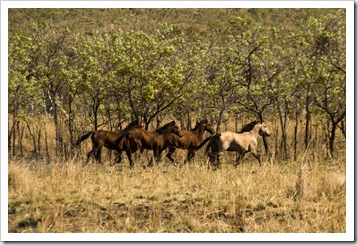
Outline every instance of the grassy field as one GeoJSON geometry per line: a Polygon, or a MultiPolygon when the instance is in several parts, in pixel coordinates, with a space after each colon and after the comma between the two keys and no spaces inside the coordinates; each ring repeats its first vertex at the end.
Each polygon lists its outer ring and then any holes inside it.
{"type": "MultiPolygon", "coordinates": [[[[9,179],[8,202],[9,232],[158,232],[233,232],[237,233],[274,232],[328,232],[341,233],[346,231],[346,191],[345,158],[333,160],[313,160],[308,163],[301,161],[284,162],[265,161],[261,167],[250,156],[237,168],[233,167],[234,154],[224,153],[222,168],[216,172],[208,169],[204,159],[200,154],[192,164],[175,167],[165,160],[152,168],[143,168],[146,158],[137,160],[135,168],[131,171],[126,160],[121,166],[111,167],[107,161],[102,164],[93,163],[83,167],[79,160],[47,164],[22,160],[10,160],[8,175],[9,179]]],[[[185,152],[179,150],[176,157],[182,160],[185,152]]]]}

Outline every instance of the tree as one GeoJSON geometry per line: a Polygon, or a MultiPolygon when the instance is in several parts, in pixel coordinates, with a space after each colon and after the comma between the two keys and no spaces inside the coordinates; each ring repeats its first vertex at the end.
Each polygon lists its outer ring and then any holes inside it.
{"type": "Polygon", "coordinates": [[[220,132],[221,123],[224,118],[224,113],[228,111],[233,105],[237,100],[237,92],[238,84],[237,82],[238,66],[233,62],[236,58],[237,53],[230,46],[226,48],[217,47],[213,47],[208,56],[208,64],[205,72],[206,76],[206,88],[203,92],[207,98],[206,106],[213,109],[213,113],[217,112],[217,126],[216,131],[220,132]]]}
{"type": "Polygon", "coordinates": [[[19,139],[20,147],[20,152],[22,155],[21,141],[23,134],[20,130],[20,120],[26,120],[26,117],[43,113],[43,109],[41,112],[42,98],[41,89],[36,79],[31,75],[32,73],[31,67],[33,66],[31,56],[35,49],[32,39],[19,33],[12,36],[9,40],[9,75],[8,92],[9,96],[8,99],[8,109],[9,113],[12,117],[12,125],[8,127],[10,130],[8,135],[9,143],[9,150],[12,151],[12,155],[16,155],[15,143],[17,138],[19,139]]]}
{"type": "Polygon", "coordinates": [[[82,78],[80,84],[81,89],[84,93],[82,97],[82,103],[89,109],[84,113],[88,113],[95,130],[98,130],[99,126],[106,123],[106,122],[99,123],[99,117],[100,109],[103,109],[105,98],[108,97],[112,85],[114,80],[113,65],[111,61],[113,60],[113,52],[111,44],[111,36],[107,34],[102,35],[95,31],[93,32],[96,34],[87,35],[78,46],[78,54],[80,57],[80,63],[83,68],[79,72],[82,78]]]}
{"type": "Polygon", "coordinates": [[[346,112],[345,90],[346,90],[345,82],[346,78],[345,67],[345,32],[344,11],[338,11],[335,15],[331,14],[322,19],[311,18],[309,23],[310,23],[312,30],[311,38],[309,43],[312,50],[312,55],[314,61],[311,64],[312,68],[312,78],[313,82],[310,86],[312,93],[312,100],[317,107],[324,113],[327,115],[330,124],[328,124],[329,136],[329,151],[332,157],[334,155],[334,146],[336,130],[340,122],[345,118],[346,112]]]}
{"type": "Polygon", "coordinates": [[[115,58],[112,62],[116,70],[116,75],[118,80],[116,86],[126,98],[128,103],[135,118],[143,121],[146,129],[148,129],[149,125],[158,114],[167,109],[181,96],[184,85],[188,83],[191,77],[191,73],[186,72],[186,64],[182,60],[178,59],[179,46],[183,43],[183,39],[175,31],[171,26],[163,26],[163,29],[156,31],[152,36],[141,31],[118,32],[113,38],[115,58]]]}

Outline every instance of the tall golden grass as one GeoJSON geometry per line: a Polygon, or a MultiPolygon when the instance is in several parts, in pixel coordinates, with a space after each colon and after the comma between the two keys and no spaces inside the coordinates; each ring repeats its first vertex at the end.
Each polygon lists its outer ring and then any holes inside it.
{"type": "Polygon", "coordinates": [[[261,168],[256,162],[247,162],[236,169],[227,161],[219,171],[212,171],[200,160],[195,160],[193,164],[176,167],[168,163],[162,163],[150,169],[144,169],[139,164],[132,170],[125,166],[121,168],[98,164],[89,165],[83,168],[79,162],[73,161],[65,163],[59,162],[51,165],[20,162],[9,162],[9,180],[9,232],[346,232],[345,175],[345,165],[343,161],[304,163],[271,164],[266,161],[261,168]]]}

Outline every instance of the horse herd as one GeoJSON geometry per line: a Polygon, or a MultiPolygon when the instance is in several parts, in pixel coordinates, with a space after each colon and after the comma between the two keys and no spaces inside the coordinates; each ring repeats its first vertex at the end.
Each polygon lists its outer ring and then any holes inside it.
{"type": "Polygon", "coordinates": [[[219,155],[225,151],[234,151],[238,152],[238,157],[235,164],[236,167],[244,155],[249,152],[254,155],[261,165],[260,158],[256,150],[257,144],[257,138],[261,135],[270,136],[270,132],[267,127],[263,122],[255,120],[247,124],[237,133],[228,131],[216,134],[210,122],[206,118],[196,124],[193,129],[187,131],[181,130],[176,124],[174,120],[160,127],[153,131],[148,131],[136,120],[130,123],[122,130],[113,132],[102,130],[87,132],[80,137],[76,143],[78,147],[81,142],[91,136],[93,148],[87,155],[87,159],[84,165],[88,163],[89,159],[93,154],[100,162],[100,151],[103,146],[111,150],[116,150],[118,154],[118,158],[117,163],[120,163],[122,159],[121,155],[124,150],[129,160],[131,169],[134,167],[132,156],[136,151],[145,149],[153,151],[153,155],[149,161],[148,166],[152,166],[154,161],[160,161],[161,153],[168,148],[167,158],[177,166],[177,162],[171,157],[177,148],[187,150],[188,152],[186,161],[191,161],[194,157],[196,151],[206,144],[207,146],[205,151],[210,163],[216,168],[220,167],[220,162],[219,155]],[[212,135],[203,140],[203,136],[206,130],[212,135]]]}

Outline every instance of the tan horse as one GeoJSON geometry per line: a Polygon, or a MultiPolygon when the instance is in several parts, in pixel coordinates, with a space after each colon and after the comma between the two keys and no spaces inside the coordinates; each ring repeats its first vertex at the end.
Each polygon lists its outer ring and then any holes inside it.
{"type": "Polygon", "coordinates": [[[195,150],[199,145],[203,139],[204,132],[207,131],[211,134],[214,134],[215,132],[213,128],[206,118],[197,124],[194,129],[187,131],[182,131],[183,137],[179,137],[174,134],[170,134],[166,142],[165,141],[164,149],[169,147],[169,152],[165,155],[177,166],[177,162],[172,158],[172,154],[175,152],[176,148],[189,150],[188,151],[186,162],[192,160],[195,155],[195,150]]]}
{"type": "Polygon", "coordinates": [[[257,144],[257,139],[259,135],[270,136],[270,132],[265,124],[258,121],[254,121],[244,126],[240,133],[236,133],[228,131],[209,137],[203,141],[201,145],[197,147],[197,150],[201,148],[208,140],[209,142],[206,149],[206,153],[209,157],[210,161],[213,165],[216,159],[218,168],[220,165],[220,161],[219,156],[222,152],[227,151],[235,151],[239,153],[236,162],[235,166],[237,166],[242,158],[246,153],[252,153],[261,165],[261,161],[259,156],[256,150],[257,144]]]}
{"type": "MultiPolygon", "coordinates": [[[[153,151],[154,157],[157,161],[160,160],[160,154],[163,150],[164,145],[166,141],[170,134],[174,134],[180,137],[183,136],[182,132],[176,124],[172,121],[153,131],[147,131],[142,127],[138,127],[132,130],[125,135],[121,137],[117,140],[119,147],[125,150],[127,155],[130,162],[130,167],[133,168],[134,164],[132,158],[132,154],[136,152],[139,149],[147,149],[153,151]]],[[[148,166],[152,166],[154,158],[151,158],[150,163],[149,161],[148,166]]]]}

